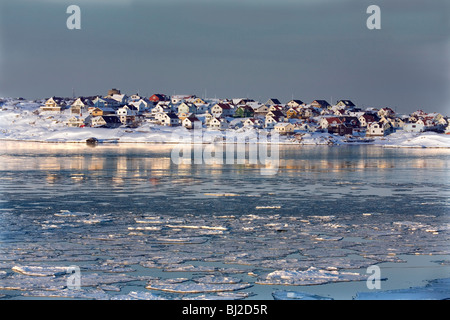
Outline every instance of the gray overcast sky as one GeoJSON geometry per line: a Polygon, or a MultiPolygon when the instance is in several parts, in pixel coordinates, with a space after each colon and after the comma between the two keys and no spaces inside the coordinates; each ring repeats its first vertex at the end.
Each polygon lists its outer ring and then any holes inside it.
{"type": "Polygon", "coordinates": [[[409,113],[420,108],[429,112],[436,111],[450,115],[450,0],[369,1],[361,0],[184,0],[0,0],[0,95],[34,99],[52,96],[71,96],[74,87],[76,95],[106,94],[108,89],[115,87],[129,94],[137,92],[147,95],[155,93],[204,95],[205,89],[209,97],[250,97],[264,102],[271,97],[279,98],[283,103],[295,97],[309,103],[315,99],[350,99],[362,106],[389,106],[403,113],[409,113]],[[372,3],[381,7],[381,30],[370,30],[366,28],[367,8],[372,3]],[[73,3],[81,7],[81,30],[66,29],[67,7],[73,3]]]}

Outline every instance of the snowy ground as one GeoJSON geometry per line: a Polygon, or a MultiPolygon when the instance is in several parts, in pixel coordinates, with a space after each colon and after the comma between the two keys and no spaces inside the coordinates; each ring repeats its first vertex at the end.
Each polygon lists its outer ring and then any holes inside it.
{"type": "MultiPolygon", "coordinates": [[[[71,142],[75,143],[84,142],[89,138],[94,137],[102,141],[111,141],[123,143],[176,143],[190,141],[185,139],[191,135],[192,131],[179,127],[167,127],[146,123],[136,129],[121,127],[116,129],[96,128],[71,128],[66,126],[66,121],[73,116],[68,109],[61,113],[47,112],[39,112],[39,103],[13,100],[8,100],[0,108],[0,140],[17,140],[47,142],[71,142]]],[[[385,137],[376,138],[370,144],[388,147],[450,148],[450,135],[438,134],[432,132],[422,133],[408,133],[401,130],[385,137]]],[[[284,136],[279,137],[279,143],[314,145],[326,145],[355,144],[359,142],[345,142],[346,138],[326,133],[304,133],[300,141],[294,141],[284,136]]],[[[232,133],[246,135],[253,134],[257,136],[265,130],[242,129],[223,131],[211,130],[204,128],[202,134],[202,139],[195,142],[208,143],[220,140],[228,133],[232,133]]]]}

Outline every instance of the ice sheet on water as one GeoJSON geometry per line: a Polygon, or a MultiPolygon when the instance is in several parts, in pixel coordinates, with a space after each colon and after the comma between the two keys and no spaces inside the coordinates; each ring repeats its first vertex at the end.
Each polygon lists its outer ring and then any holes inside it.
{"type": "Polygon", "coordinates": [[[111,297],[111,300],[166,300],[166,299],[160,296],[150,292],[136,291],[132,291],[125,295],[116,295],[111,297]]]}
{"type": "Polygon", "coordinates": [[[22,274],[30,276],[48,277],[49,276],[59,276],[67,273],[68,268],[66,267],[50,266],[13,266],[12,271],[22,274]]]}
{"type": "Polygon", "coordinates": [[[208,275],[207,275],[202,277],[197,278],[193,278],[192,280],[198,283],[221,284],[229,284],[238,283],[242,281],[240,278],[226,276],[208,275]]]}
{"type": "Polygon", "coordinates": [[[201,266],[203,265],[196,266],[189,264],[187,265],[177,265],[169,266],[163,269],[164,272],[213,272],[217,271],[218,267],[206,266],[201,266]]]}
{"type": "Polygon", "coordinates": [[[170,292],[187,294],[188,293],[206,293],[211,292],[234,291],[244,289],[251,287],[252,285],[248,283],[217,284],[201,283],[194,282],[190,281],[179,283],[171,283],[168,281],[157,281],[159,282],[150,281],[146,287],[148,289],[170,292]]]}
{"type": "Polygon", "coordinates": [[[81,287],[97,287],[101,285],[112,284],[124,283],[129,282],[136,281],[140,280],[138,278],[132,275],[124,274],[104,274],[90,273],[82,272],[80,276],[80,283],[81,287]]]}
{"type": "Polygon", "coordinates": [[[132,272],[136,270],[133,268],[121,265],[105,264],[85,264],[81,266],[81,271],[100,271],[110,273],[115,273],[132,272]]]}
{"type": "Polygon", "coordinates": [[[109,300],[110,296],[106,292],[101,289],[83,289],[75,290],[65,288],[67,289],[63,289],[52,291],[41,291],[37,290],[23,293],[24,296],[29,297],[58,298],[81,299],[104,300],[109,300]]]}
{"type": "Polygon", "coordinates": [[[308,260],[292,258],[287,258],[289,259],[278,259],[262,260],[261,265],[267,268],[278,269],[305,269],[309,268],[313,263],[314,265],[314,260],[308,260]]]}
{"type": "Polygon", "coordinates": [[[182,300],[240,300],[245,299],[253,295],[253,293],[251,292],[218,292],[215,294],[206,294],[195,296],[183,297],[182,300]]]}
{"type": "Polygon", "coordinates": [[[442,279],[438,279],[429,281],[427,285],[422,287],[413,287],[406,289],[391,290],[385,291],[363,292],[358,292],[354,298],[356,300],[446,300],[450,299],[450,278],[446,278],[442,279]]]}
{"type": "Polygon", "coordinates": [[[154,241],[161,244],[200,244],[205,242],[208,241],[208,237],[175,237],[166,236],[162,237],[157,237],[154,241]]]}
{"type": "Polygon", "coordinates": [[[314,267],[311,267],[305,271],[291,270],[278,270],[270,273],[256,282],[257,284],[276,285],[313,285],[333,282],[354,281],[366,280],[368,276],[364,276],[357,273],[344,272],[320,270],[314,267]]]}
{"type": "Polygon", "coordinates": [[[334,300],[331,298],[317,295],[309,293],[297,291],[290,291],[278,290],[274,292],[273,291],[272,295],[275,300],[334,300]]]}
{"type": "Polygon", "coordinates": [[[326,235],[322,234],[314,237],[314,240],[321,241],[339,241],[343,239],[343,237],[342,236],[338,236],[326,235]]]}
{"type": "Polygon", "coordinates": [[[0,290],[17,290],[21,291],[40,290],[53,291],[62,289],[66,287],[66,280],[61,277],[48,276],[44,277],[41,276],[37,277],[31,276],[27,276],[20,274],[16,274],[3,278],[0,282],[0,290]]]}
{"type": "Polygon", "coordinates": [[[360,259],[338,258],[322,258],[314,262],[314,266],[318,268],[329,270],[348,269],[355,269],[366,268],[379,262],[375,260],[365,259],[360,259]]]}

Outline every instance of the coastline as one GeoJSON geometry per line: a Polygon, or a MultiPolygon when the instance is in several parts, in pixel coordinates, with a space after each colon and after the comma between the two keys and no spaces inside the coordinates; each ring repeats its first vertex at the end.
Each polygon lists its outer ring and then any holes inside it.
{"type": "MultiPolygon", "coordinates": [[[[429,146],[421,145],[404,145],[386,144],[362,142],[342,142],[334,144],[318,143],[311,142],[301,143],[289,141],[279,142],[275,143],[271,142],[265,142],[255,141],[254,144],[280,145],[295,146],[326,146],[330,147],[353,146],[366,146],[386,148],[397,149],[395,148],[418,149],[450,149],[450,145],[446,146],[433,145],[429,146]]],[[[124,141],[117,140],[111,141],[104,141],[104,139],[99,139],[98,145],[137,145],[141,144],[146,145],[203,145],[226,145],[233,144],[235,145],[248,144],[248,142],[244,143],[240,142],[227,142],[223,141],[219,142],[195,142],[187,143],[184,141],[124,141]]],[[[0,142],[25,142],[47,144],[77,144],[81,145],[86,144],[87,139],[81,140],[49,140],[35,139],[0,138],[0,142]]],[[[450,141],[450,136],[448,140],[450,141]]]]}

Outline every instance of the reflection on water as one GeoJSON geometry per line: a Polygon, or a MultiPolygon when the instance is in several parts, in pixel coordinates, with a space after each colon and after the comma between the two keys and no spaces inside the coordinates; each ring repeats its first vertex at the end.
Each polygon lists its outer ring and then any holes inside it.
{"type": "MultiPolygon", "coordinates": [[[[24,194],[41,194],[62,199],[69,193],[88,200],[107,197],[111,203],[115,203],[114,196],[127,196],[131,198],[141,196],[152,197],[153,202],[157,199],[176,209],[176,204],[166,198],[186,200],[205,198],[204,193],[238,193],[242,196],[261,194],[271,195],[271,201],[286,199],[299,202],[307,202],[311,199],[343,199],[347,197],[360,197],[352,200],[357,202],[370,196],[389,197],[418,194],[432,196],[447,204],[449,193],[448,188],[450,149],[390,149],[368,146],[280,146],[279,170],[272,176],[260,175],[260,164],[251,164],[247,161],[241,164],[185,164],[177,165],[170,159],[173,145],[151,144],[100,145],[94,148],[81,144],[55,144],[12,142],[0,142],[0,190],[6,198],[15,198],[19,189],[24,194]]],[[[224,148],[218,144],[215,148],[224,148]]],[[[241,205],[238,210],[245,209],[241,205]]]]}
{"type": "MultiPolygon", "coordinates": [[[[450,151],[442,149],[386,149],[368,146],[335,147],[323,146],[280,146],[279,169],[275,175],[265,176],[260,174],[260,165],[247,162],[240,164],[174,164],[171,160],[172,145],[103,145],[93,148],[80,144],[56,144],[0,142],[0,259],[0,283],[26,287],[23,291],[30,292],[30,283],[9,273],[16,264],[40,265],[51,262],[66,266],[80,263],[95,270],[125,266],[147,270],[146,276],[163,275],[162,268],[186,267],[185,263],[225,266],[225,274],[236,274],[236,265],[248,267],[259,275],[276,270],[308,267],[348,269],[364,267],[382,261],[402,262],[396,255],[405,254],[448,254],[450,193],[449,170],[450,151]]],[[[38,281],[31,284],[46,291],[48,284],[38,281]]],[[[244,273],[241,280],[255,283],[255,279],[244,273]]],[[[140,280],[138,287],[145,291],[146,281],[140,280]]],[[[101,284],[102,276],[96,279],[101,284]]]]}
{"type": "MultiPolygon", "coordinates": [[[[151,170],[155,171],[174,170],[190,170],[196,167],[198,163],[184,163],[176,166],[171,159],[171,152],[174,146],[162,144],[101,145],[93,149],[83,144],[54,144],[19,142],[0,142],[0,151],[1,169],[11,171],[34,170],[46,170],[50,171],[65,170],[85,170],[89,171],[102,170],[113,170],[119,173],[151,170]]],[[[280,145],[280,168],[288,170],[334,170],[349,169],[362,170],[370,168],[383,169],[403,168],[418,169],[428,168],[443,169],[449,169],[450,149],[396,149],[365,146],[341,146],[337,147],[321,146],[296,146],[280,145]]],[[[229,165],[217,163],[203,166],[202,170],[210,170],[211,174],[220,174],[222,168],[229,165]]],[[[246,168],[257,168],[249,159],[248,149],[242,165],[234,161],[233,167],[237,169],[246,168]]],[[[217,145],[217,149],[224,149],[223,145],[217,145]]]]}

